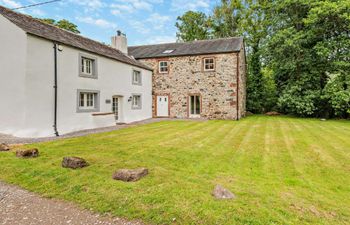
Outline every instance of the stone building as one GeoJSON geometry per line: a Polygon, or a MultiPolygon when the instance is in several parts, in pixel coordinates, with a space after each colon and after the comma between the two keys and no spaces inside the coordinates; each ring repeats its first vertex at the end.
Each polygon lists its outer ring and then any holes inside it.
{"type": "Polygon", "coordinates": [[[246,105],[246,61],[244,43],[243,38],[227,38],[223,39],[219,39],[181,43],[173,43],[152,45],[134,46],[128,48],[128,54],[138,60],[152,68],[153,68],[153,77],[152,88],[153,104],[152,111],[154,117],[189,118],[230,119],[237,120],[245,115],[246,105]]]}

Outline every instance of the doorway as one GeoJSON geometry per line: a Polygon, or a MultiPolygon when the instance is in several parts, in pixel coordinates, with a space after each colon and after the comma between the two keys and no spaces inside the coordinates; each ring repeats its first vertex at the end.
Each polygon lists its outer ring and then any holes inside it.
{"type": "Polygon", "coordinates": [[[116,122],[120,122],[120,97],[115,97],[115,95],[112,99],[112,111],[114,114],[115,120],[116,122]]]}
{"type": "Polygon", "coordinates": [[[168,117],[169,115],[169,96],[157,96],[157,117],[168,117]]]}
{"type": "Polygon", "coordinates": [[[192,118],[198,118],[200,117],[201,109],[201,103],[200,96],[198,95],[190,95],[189,98],[189,117],[192,118]]]}

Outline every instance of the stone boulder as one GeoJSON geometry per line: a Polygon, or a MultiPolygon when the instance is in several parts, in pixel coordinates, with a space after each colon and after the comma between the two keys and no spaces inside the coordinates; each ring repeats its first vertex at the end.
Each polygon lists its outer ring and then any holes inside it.
{"type": "Polygon", "coordinates": [[[283,115],[281,113],[274,111],[269,112],[265,113],[265,115],[272,116],[276,116],[283,115]]]}
{"type": "Polygon", "coordinates": [[[18,150],[16,152],[16,156],[20,158],[34,158],[39,156],[39,150],[35,148],[34,149],[18,150]]]}
{"type": "Polygon", "coordinates": [[[212,193],[213,196],[217,199],[234,199],[237,197],[234,194],[220,185],[216,185],[212,193]]]}
{"type": "Polygon", "coordinates": [[[0,143],[0,151],[9,151],[10,150],[10,146],[5,143],[0,143]]]}
{"type": "Polygon", "coordinates": [[[255,114],[249,111],[246,111],[245,115],[247,116],[251,116],[255,114]]]}
{"type": "Polygon", "coordinates": [[[89,165],[83,158],[75,157],[64,157],[62,163],[62,167],[67,168],[75,169],[80,168],[81,168],[85,167],[89,165]]]}
{"type": "Polygon", "coordinates": [[[137,169],[121,169],[117,171],[113,174],[113,179],[128,182],[134,182],[139,180],[143,177],[147,175],[148,175],[148,169],[146,168],[139,168],[137,169]]]}

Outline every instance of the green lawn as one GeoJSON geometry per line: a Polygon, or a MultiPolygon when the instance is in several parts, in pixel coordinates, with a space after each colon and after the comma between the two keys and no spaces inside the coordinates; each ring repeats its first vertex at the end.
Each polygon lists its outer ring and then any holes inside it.
{"type": "Polygon", "coordinates": [[[169,224],[176,218],[174,223],[183,224],[350,224],[350,121],[322,121],[314,119],[302,119],[283,117],[252,116],[240,121],[167,121],[95,135],[32,145],[27,147],[38,147],[42,156],[35,159],[17,159],[13,152],[0,152],[0,179],[20,186],[48,197],[68,200],[99,212],[107,212],[130,219],[139,218],[147,223],[162,224],[169,224]],[[112,173],[119,168],[135,168],[146,167],[150,169],[150,175],[136,183],[126,183],[111,180],[112,173]],[[61,168],[61,161],[64,156],[79,156],[87,159],[91,166],[80,170],[72,170],[61,168]],[[212,199],[211,192],[216,184],[221,184],[236,194],[237,199],[230,201],[220,201],[212,199]]]}

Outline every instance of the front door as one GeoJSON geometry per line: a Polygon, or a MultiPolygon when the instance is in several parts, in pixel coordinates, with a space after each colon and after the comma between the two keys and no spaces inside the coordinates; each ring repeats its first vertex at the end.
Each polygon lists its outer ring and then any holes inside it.
{"type": "Polygon", "coordinates": [[[168,117],[169,115],[169,97],[167,96],[157,96],[157,116],[160,117],[168,117]]]}
{"type": "Polygon", "coordinates": [[[199,118],[200,116],[201,109],[201,105],[200,96],[196,95],[189,96],[190,100],[189,98],[190,105],[189,112],[189,117],[192,118],[199,118]]]}
{"type": "Polygon", "coordinates": [[[120,119],[120,111],[119,113],[120,109],[120,101],[119,97],[113,97],[112,104],[112,111],[114,114],[116,122],[118,122],[120,119]]]}

